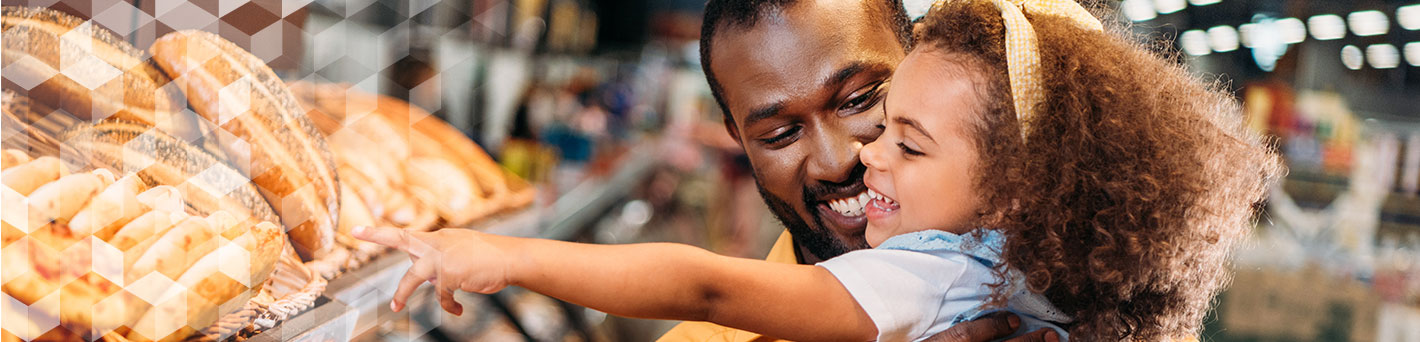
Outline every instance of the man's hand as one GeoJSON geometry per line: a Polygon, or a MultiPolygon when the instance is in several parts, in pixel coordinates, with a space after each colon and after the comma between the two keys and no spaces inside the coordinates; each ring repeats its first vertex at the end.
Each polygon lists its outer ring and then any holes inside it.
{"type": "Polygon", "coordinates": [[[432,232],[415,232],[403,229],[390,228],[356,227],[351,233],[357,238],[404,251],[411,257],[412,265],[400,281],[391,303],[391,310],[399,312],[415,290],[426,281],[434,285],[439,295],[439,301],[444,310],[455,315],[461,315],[463,308],[453,297],[453,293],[458,290],[488,294],[497,292],[509,285],[511,263],[515,260],[489,240],[496,238],[472,230],[462,229],[445,229],[432,232]]]}
{"type": "MultiPolygon", "coordinates": [[[[1005,312],[997,312],[972,321],[958,324],[939,334],[928,339],[928,341],[939,342],[972,342],[991,341],[1011,335],[1020,325],[1020,320],[1018,316],[1005,312]]],[[[1041,329],[1009,340],[1006,342],[1059,342],[1059,337],[1052,329],[1041,329]]]]}

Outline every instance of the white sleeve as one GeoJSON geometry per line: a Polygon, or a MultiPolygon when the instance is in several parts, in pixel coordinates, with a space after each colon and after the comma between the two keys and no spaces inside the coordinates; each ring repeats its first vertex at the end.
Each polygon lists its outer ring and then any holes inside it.
{"type": "Polygon", "coordinates": [[[938,318],[947,289],[962,275],[966,267],[962,261],[949,259],[914,251],[869,249],[851,252],[818,264],[831,272],[850,293],[873,321],[878,330],[878,341],[910,341],[926,334],[938,318]]]}

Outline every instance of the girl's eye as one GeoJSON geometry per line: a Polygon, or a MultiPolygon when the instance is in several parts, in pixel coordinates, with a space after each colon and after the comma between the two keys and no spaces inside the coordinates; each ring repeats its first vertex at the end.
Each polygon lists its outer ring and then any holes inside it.
{"type": "Polygon", "coordinates": [[[903,153],[910,156],[921,156],[925,154],[909,147],[905,144],[899,141],[896,145],[900,148],[903,153]]]}
{"type": "Polygon", "coordinates": [[[766,145],[777,145],[787,140],[792,137],[800,131],[800,127],[796,125],[797,126],[791,126],[784,130],[780,133],[770,137],[759,140],[766,145]]]}
{"type": "Polygon", "coordinates": [[[880,94],[885,82],[878,82],[863,88],[851,95],[839,108],[840,111],[862,112],[876,104],[881,97],[880,94]]]}

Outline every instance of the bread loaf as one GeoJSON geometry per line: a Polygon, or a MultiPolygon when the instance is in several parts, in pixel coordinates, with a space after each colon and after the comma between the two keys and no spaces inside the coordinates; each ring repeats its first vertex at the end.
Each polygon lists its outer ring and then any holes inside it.
{"type": "Polygon", "coordinates": [[[32,160],[26,153],[17,149],[5,149],[3,152],[2,162],[0,162],[0,169],[7,169],[11,167],[26,163],[32,160]]]}
{"type": "Polygon", "coordinates": [[[259,190],[246,176],[223,161],[188,143],[133,123],[111,121],[91,125],[83,124],[64,133],[65,141],[76,149],[87,150],[97,164],[107,165],[121,172],[136,172],[149,186],[172,185],[183,194],[183,203],[195,210],[197,214],[205,216],[217,211],[225,211],[240,218],[253,217],[261,221],[281,222],[259,190]]]}
{"type": "Polygon", "coordinates": [[[218,236],[217,229],[210,226],[207,220],[201,217],[191,216],[179,222],[171,229],[160,237],[134,262],[130,264],[126,276],[129,282],[135,281],[151,272],[158,272],[172,279],[176,279],[190,266],[207,253],[216,249],[218,242],[214,237],[218,236]]]}
{"type": "Polygon", "coordinates": [[[20,195],[27,196],[41,186],[54,181],[67,174],[67,169],[58,158],[45,156],[35,159],[27,163],[0,171],[0,175],[3,179],[4,185],[20,195]]]}
{"type": "Polygon", "coordinates": [[[33,231],[51,223],[65,224],[96,195],[108,185],[114,181],[112,174],[103,169],[93,172],[86,172],[67,175],[47,184],[41,186],[28,196],[28,203],[29,207],[28,220],[29,230],[33,231]]]}
{"type": "Polygon", "coordinates": [[[192,141],[201,137],[195,118],[181,114],[183,108],[175,89],[167,84],[171,81],[152,64],[145,54],[111,32],[80,19],[47,8],[3,7],[3,40],[5,67],[5,87],[50,107],[62,109],[71,115],[84,120],[117,119],[139,122],[192,141]]]}
{"type": "Polygon", "coordinates": [[[146,186],[138,176],[134,175],[122,177],[106,188],[90,201],[69,221],[68,228],[75,236],[88,236],[100,231],[120,227],[140,215],[147,210],[138,200],[138,194],[145,190],[146,186]]]}
{"type": "Polygon", "coordinates": [[[196,113],[217,124],[231,135],[221,135],[220,143],[239,169],[249,176],[278,214],[298,252],[307,260],[321,256],[332,247],[338,212],[339,199],[334,165],[325,141],[287,88],[261,60],[231,43],[213,34],[200,31],[178,31],[159,38],[150,49],[157,64],[175,79],[196,113]]]}
{"type": "Polygon", "coordinates": [[[127,337],[134,340],[144,340],[177,341],[198,331],[193,327],[205,327],[211,325],[219,318],[240,309],[244,303],[257,294],[260,288],[270,274],[285,244],[279,228],[268,222],[260,222],[212,252],[204,255],[183,271],[176,281],[179,286],[175,286],[161,296],[165,299],[137,319],[127,337]],[[234,275],[230,270],[247,270],[234,275]],[[176,331],[165,328],[176,327],[176,331]]]}

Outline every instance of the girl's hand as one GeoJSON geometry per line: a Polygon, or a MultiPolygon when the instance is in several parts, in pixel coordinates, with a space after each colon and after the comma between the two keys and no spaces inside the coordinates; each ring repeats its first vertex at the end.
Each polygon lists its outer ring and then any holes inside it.
{"type": "Polygon", "coordinates": [[[391,309],[396,312],[402,310],[415,289],[427,281],[434,285],[438,292],[440,304],[445,311],[455,315],[461,315],[463,308],[453,297],[454,291],[459,290],[488,294],[498,292],[510,284],[510,271],[514,258],[494,243],[497,237],[466,229],[444,229],[432,232],[416,232],[395,228],[355,227],[351,233],[357,238],[405,251],[411,259],[412,265],[400,281],[391,303],[391,309]]]}

